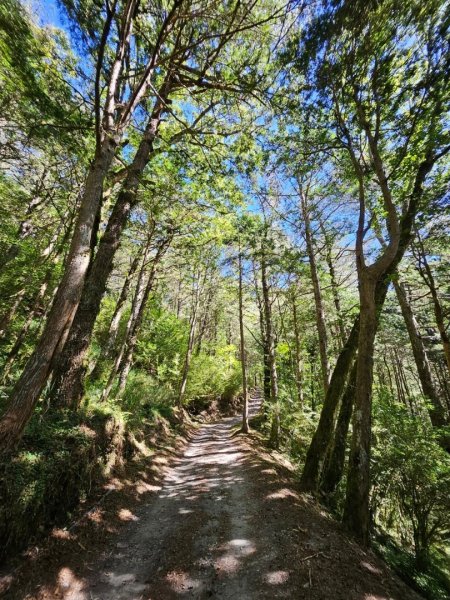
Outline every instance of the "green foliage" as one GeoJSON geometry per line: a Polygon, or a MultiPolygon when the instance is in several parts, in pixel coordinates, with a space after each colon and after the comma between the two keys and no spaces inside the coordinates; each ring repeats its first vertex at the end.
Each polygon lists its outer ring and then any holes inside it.
{"type": "MultiPolygon", "coordinates": [[[[387,184],[399,219],[411,202],[419,166],[425,158],[436,162],[418,187],[424,188],[415,220],[433,276],[446,330],[449,312],[448,169],[448,11],[437,0],[325,1],[310,6],[272,1],[187,3],[161,36],[158,32],[173,3],[165,0],[136,6],[130,42],[126,44],[113,118],[121,118],[158,39],[164,40],[150,84],[133,115],[105,180],[96,241],[100,240],[149,115],[153,113],[162,81],[169,72],[174,84],[137,192],[136,202],[116,254],[86,360],[87,383],[80,411],[49,410],[44,399],[32,418],[19,451],[10,462],[1,464],[0,537],[5,549],[18,547],[42,525],[61,522],[89,491],[126,430],[136,432],[177,415],[181,405],[195,413],[219,398],[231,403],[242,391],[236,257],[241,256],[245,359],[251,385],[262,380],[264,351],[267,357],[265,310],[271,312],[279,398],[265,404],[267,434],[274,411],[280,412],[281,449],[302,465],[324,401],[318,326],[322,312],[330,370],[334,365],[360,307],[354,257],[360,206],[366,230],[364,252],[368,264],[381,254],[377,235],[389,240],[393,230],[383,193],[387,184]],[[160,262],[136,332],[127,329],[135,306],[138,273],[149,280],[159,243],[170,230],[174,238],[160,262]],[[115,342],[106,355],[112,315],[134,256],[141,260],[132,278],[115,342]],[[116,358],[131,346],[133,352],[124,390],[115,378],[108,400],[100,400],[116,358]],[[316,263],[321,307],[312,286],[312,255],[316,263]],[[264,306],[261,277],[264,258],[268,303],[264,306]],[[307,220],[312,238],[311,249],[305,244],[307,220]],[[178,41],[187,47],[172,52],[178,41]],[[363,187],[364,201],[356,202],[363,187]]],[[[8,394],[35,345],[67,258],[87,174],[94,154],[93,101],[97,74],[101,117],[126,3],[61,0],[72,29],[70,39],[56,28],[39,26],[18,0],[5,0],[0,7],[0,352],[0,365],[12,367],[2,381],[2,398],[8,394]],[[17,340],[21,346],[10,360],[17,340]]],[[[379,526],[395,538],[385,555],[399,568],[413,570],[410,549],[415,547],[414,581],[432,597],[443,593],[432,571],[449,544],[449,458],[439,447],[442,432],[431,428],[405,325],[395,297],[389,293],[377,339],[372,511],[379,526]]],[[[445,403],[450,407],[448,373],[436,327],[436,308],[425,281],[417,281],[417,262],[413,253],[400,266],[431,364],[431,377],[445,403]]],[[[339,508],[347,477],[344,472],[334,505],[339,508]]]]}
{"type": "Polygon", "coordinates": [[[317,413],[313,411],[307,406],[300,405],[292,388],[287,388],[282,383],[280,387],[280,418],[284,434],[283,436],[284,442],[283,446],[295,463],[299,465],[303,463],[305,457],[309,442],[315,430],[317,419],[317,413]]]}
{"type": "Polygon", "coordinates": [[[72,511],[91,489],[92,481],[98,479],[101,472],[101,457],[107,454],[109,441],[104,434],[105,418],[97,431],[87,426],[80,415],[59,415],[49,419],[36,414],[30,423],[25,436],[23,447],[12,457],[0,464],[0,479],[2,483],[0,494],[0,545],[3,554],[20,548],[35,535],[50,525],[65,522],[72,511]]]}
{"type": "Polygon", "coordinates": [[[213,399],[223,397],[231,401],[240,389],[242,384],[241,375],[240,364],[237,358],[237,348],[233,345],[226,346],[217,348],[216,352],[213,356],[201,353],[193,358],[189,376],[186,394],[186,401],[188,402],[192,400],[203,399],[207,402],[213,399]]]}
{"type": "Polygon", "coordinates": [[[440,433],[432,429],[421,416],[408,413],[406,407],[397,403],[391,399],[385,390],[381,390],[376,411],[376,444],[374,450],[374,492],[373,505],[378,508],[382,520],[389,528],[393,527],[403,540],[413,544],[417,566],[424,569],[429,565],[430,549],[434,545],[449,543],[450,521],[450,460],[448,454],[435,442],[440,433]],[[397,512],[397,518],[393,520],[393,512],[397,512]]]}
{"type": "Polygon", "coordinates": [[[137,449],[128,445],[129,434],[141,438],[146,434],[154,434],[162,424],[167,432],[170,422],[175,426],[172,407],[165,402],[160,404],[148,402],[148,379],[144,374],[137,372],[130,379],[124,406],[112,402],[100,403],[93,399],[79,412],[66,411],[50,412],[38,411],[31,420],[26,430],[21,448],[17,452],[0,462],[0,557],[21,549],[32,540],[54,526],[67,525],[78,504],[95,491],[113,469],[122,467],[123,459],[133,455],[137,449]]]}
{"type": "Polygon", "coordinates": [[[168,418],[172,413],[173,405],[170,401],[173,391],[171,388],[170,383],[160,378],[156,379],[149,375],[138,369],[134,369],[130,374],[127,380],[126,388],[120,404],[126,422],[136,426],[138,426],[146,421],[153,421],[156,414],[168,418]]]}
{"type": "Polygon", "coordinates": [[[67,147],[82,146],[83,142],[71,134],[72,129],[78,130],[88,128],[89,118],[80,111],[72,95],[72,89],[68,82],[74,75],[76,62],[69,48],[67,39],[62,31],[40,27],[34,23],[27,9],[18,0],[5,0],[0,6],[0,104],[3,119],[2,130],[6,138],[2,139],[0,156],[9,160],[19,158],[22,150],[21,143],[28,147],[31,141],[43,149],[48,142],[63,141],[67,147]]]}
{"type": "Polygon", "coordinates": [[[416,559],[413,553],[409,552],[394,541],[391,537],[382,534],[376,536],[374,543],[375,549],[383,558],[409,585],[415,589],[428,600],[447,600],[450,596],[450,572],[448,566],[448,555],[444,552],[433,551],[431,561],[426,572],[417,568],[416,559]]]}

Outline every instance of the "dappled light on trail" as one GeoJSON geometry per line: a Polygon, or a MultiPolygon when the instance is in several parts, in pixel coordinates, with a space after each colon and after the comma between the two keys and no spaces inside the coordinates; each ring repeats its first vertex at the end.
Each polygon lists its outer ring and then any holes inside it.
{"type": "MultiPolygon", "coordinates": [[[[217,423],[205,424],[195,431],[181,456],[173,457],[162,481],[152,487],[137,506],[116,505],[115,515],[121,525],[99,557],[85,548],[89,560],[82,570],[67,564],[61,565],[54,586],[42,586],[41,593],[30,598],[41,600],[173,600],[186,598],[192,600],[259,600],[263,599],[334,600],[414,600],[418,598],[395,580],[376,557],[365,552],[343,535],[340,526],[297,491],[293,472],[278,453],[264,451],[253,437],[238,435],[239,417],[229,417],[217,423]]],[[[258,409],[258,402],[252,401],[252,415],[258,409]]]]}
{"type": "Polygon", "coordinates": [[[58,583],[61,590],[63,591],[65,600],[75,600],[83,596],[84,584],[73,572],[70,568],[65,567],[60,570],[58,577],[58,583]]]}

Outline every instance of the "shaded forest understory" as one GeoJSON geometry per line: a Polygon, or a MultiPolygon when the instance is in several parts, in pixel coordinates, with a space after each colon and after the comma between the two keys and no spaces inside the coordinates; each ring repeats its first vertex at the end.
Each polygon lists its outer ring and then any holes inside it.
{"type": "MultiPolygon", "coordinates": [[[[200,549],[180,542],[178,565],[164,563],[165,580],[155,574],[155,556],[144,563],[154,576],[148,597],[276,597],[334,598],[333,579],[347,585],[345,598],[416,597],[387,573],[375,550],[416,591],[433,600],[450,598],[450,128],[450,4],[436,0],[323,0],[285,3],[272,0],[46,0],[31,6],[19,0],[4,0],[0,6],[0,557],[6,563],[2,585],[18,598],[31,597],[14,575],[34,564],[30,587],[55,559],[53,576],[76,551],[85,553],[75,567],[84,570],[97,543],[107,548],[117,506],[131,523],[140,493],[174,524],[167,493],[184,468],[200,478],[202,465],[224,485],[227,526],[208,543],[207,521],[221,520],[208,503],[208,483],[193,510],[210,516],[198,528],[200,549]],[[229,540],[258,536],[253,524],[241,538],[237,530],[266,510],[264,486],[290,490],[276,505],[257,546],[279,548],[275,556],[267,552],[246,554],[224,549],[229,540]],[[330,552],[303,532],[309,520],[336,540],[330,552]],[[221,547],[233,577],[213,579],[214,555],[221,547]],[[205,558],[210,575],[170,576],[205,558]],[[226,415],[241,415],[195,431],[202,421],[226,415]],[[249,414],[250,392],[260,399],[260,415],[249,414]],[[299,548],[303,549],[294,570],[283,560],[299,548]],[[208,438],[197,462],[195,439],[208,438]],[[71,534],[87,507],[98,507],[80,520],[82,532],[71,534]],[[158,472],[175,451],[180,462],[158,472]],[[254,505],[245,499],[240,478],[254,496],[254,505]],[[155,500],[153,476],[165,483],[155,500]],[[367,555],[369,567],[365,584],[360,569],[367,555]],[[250,476],[252,452],[260,477],[250,476]],[[350,549],[347,559],[339,554],[338,545],[350,549]],[[328,574],[321,583],[315,568],[328,574]]],[[[193,516],[160,531],[172,540],[196,524],[193,516]]],[[[125,582],[123,588],[103,591],[109,598],[134,598],[135,588],[125,582]]],[[[69,597],[75,581],[65,591],[42,591],[40,598],[69,597]]],[[[141,510],[148,530],[155,516],[141,510]]]]}

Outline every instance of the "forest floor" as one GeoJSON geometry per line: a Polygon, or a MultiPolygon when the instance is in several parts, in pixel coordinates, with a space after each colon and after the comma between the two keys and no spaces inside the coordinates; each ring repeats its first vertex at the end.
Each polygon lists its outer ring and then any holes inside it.
{"type": "MultiPolygon", "coordinates": [[[[106,500],[89,512],[86,525],[67,530],[55,530],[46,547],[29,555],[10,575],[3,573],[3,583],[9,583],[3,597],[18,600],[156,600],[187,599],[255,600],[280,598],[315,600],[418,600],[419,596],[394,575],[382,561],[370,552],[366,552],[344,535],[341,526],[309,499],[298,492],[293,467],[278,454],[264,449],[258,435],[244,436],[238,434],[239,417],[229,417],[216,422],[201,425],[179,452],[165,452],[163,473],[158,477],[141,471],[130,474],[106,500]]],[[[256,412],[258,400],[252,400],[252,411],[256,412]]]]}

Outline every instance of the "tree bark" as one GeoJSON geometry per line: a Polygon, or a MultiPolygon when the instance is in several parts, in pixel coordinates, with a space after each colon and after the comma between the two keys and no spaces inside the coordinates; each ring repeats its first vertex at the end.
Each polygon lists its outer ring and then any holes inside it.
{"type": "Polygon", "coordinates": [[[294,361],[297,395],[298,402],[300,407],[303,407],[304,402],[303,383],[302,363],[301,354],[301,342],[297,311],[296,299],[293,293],[291,298],[292,302],[292,309],[294,333],[295,350],[294,361]]]}
{"type": "MultiPolygon", "coordinates": [[[[63,227],[62,223],[55,233],[40,257],[43,262],[53,255],[52,261],[52,265],[47,268],[43,281],[37,293],[29,310],[24,324],[8,354],[4,368],[2,380],[6,381],[10,370],[21,348],[34,319],[41,310],[42,303],[47,293],[48,288],[52,280],[54,268],[59,262],[64,253],[65,246],[70,236],[72,223],[70,222],[58,243],[59,236],[63,227]]],[[[54,286],[49,301],[49,305],[57,292],[57,286],[54,286]]],[[[45,322],[48,312],[47,308],[41,315],[42,320],[45,322]]],[[[41,329],[37,328],[37,336],[39,337],[41,329]]]]}
{"type": "Polygon", "coordinates": [[[379,139],[370,122],[355,85],[353,99],[355,103],[357,120],[365,135],[370,151],[373,170],[382,196],[384,209],[386,214],[386,225],[389,235],[389,242],[370,266],[366,264],[364,254],[364,240],[368,227],[366,223],[366,199],[365,180],[366,174],[353,147],[353,141],[336,105],[339,120],[358,182],[359,204],[359,214],[355,248],[360,300],[360,326],[358,345],[357,370],[355,392],[355,406],[353,414],[353,428],[343,521],[350,531],[364,544],[368,543],[369,533],[370,457],[371,443],[371,422],[374,343],[380,314],[390,277],[395,271],[411,239],[411,233],[420,198],[423,194],[423,184],[438,156],[430,150],[434,141],[430,135],[427,153],[419,164],[412,185],[412,190],[400,219],[379,149],[379,139]],[[382,286],[386,285],[382,303],[378,296],[382,286]]]}
{"type": "Polygon", "coordinates": [[[128,341],[131,335],[137,319],[144,296],[147,279],[146,278],[146,271],[151,242],[154,229],[152,229],[148,237],[142,257],[141,267],[140,268],[132,303],[131,310],[123,340],[118,350],[106,385],[102,393],[101,400],[106,401],[110,394],[116,377],[121,367],[126,352],[128,341]]]}
{"type": "Polygon", "coordinates": [[[316,315],[316,320],[319,342],[319,347],[321,366],[323,386],[325,394],[327,393],[329,382],[328,345],[326,325],[321,290],[319,280],[314,247],[312,237],[309,209],[305,194],[300,193],[302,217],[303,217],[306,245],[308,256],[315,303],[316,315]]]}
{"type": "Polygon", "coordinates": [[[320,226],[324,237],[326,253],[326,260],[330,276],[332,294],[336,312],[336,316],[340,338],[340,344],[342,349],[347,337],[345,329],[344,320],[342,314],[341,304],[338,284],[337,284],[335,267],[333,263],[332,252],[332,243],[322,221],[320,221],[320,226]]]}
{"type": "MultiPolygon", "coordinates": [[[[441,427],[449,424],[449,419],[440,400],[439,393],[435,386],[426,350],[419,332],[419,327],[402,283],[395,279],[394,284],[395,290],[408,333],[423,394],[430,404],[428,410],[431,422],[434,427],[441,427]]],[[[449,446],[444,449],[450,450],[449,446]]]]}
{"type": "Polygon", "coordinates": [[[24,286],[16,293],[14,301],[12,305],[0,318],[0,339],[7,337],[9,325],[14,318],[26,292],[26,288],[24,286]]]}
{"type": "MultiPolygon", "coordinates": [[[[27,290],[25,286],[13,297],[15,298],[13,304],[0,319],[0,339],[5,338],[8,331],[9,322],[13,321],[25,295],[27,290]]],[[[64,215],[59,226],[52,237],[48,244],[42,252],[39,258],[38,263],[39,266],[45,263],[53,253],[63,226],[63,222],[68,215],[64,215]]],[[[53,261],[55,264],[62,254],[62,251],[69,237],[71,231],[72,219],[62,239],[59,244],[59,250],[53,261]]],[[[25,311],[29,312],[32,307],[26,307],[25,311]]],[[[47,279],[47,274],[43,277],[47,279]]],[[[47,272],[51,272],[51,268],[47,272]]]]}
{"type": "Polygon", "coordinates": [[[303,490],[313,492],[317,491],[322,467],[325,459],[329,440],[332,439],[336,413],[351,366],[357,350],[360,322],[359,315],[355,321],[346,343],[340,353],[337,360],[324,401],[317,428],[314,434],[307,452],[306,458],[300,481],[301,486],[303,490]]]}
{"type": "MultiPolygon", "coordinates": [[[[105,345],[102,350],[102,359],[108,359],[112,357],[119,329],[120,322],[126,305],[132,281],[141,260],[141,256],[138,251],[131,264],[124,282],[109,325],[107,337],[105,345]]],[[[91,376],[95,378],[98,372],[99,358],[92,367],[91,376]]]]}
{"type": "Polygon", "coordinates": [[[243,398],[243,402],[242,425],[241,430],[244,434],[249,432],[248,407],[248,395],[247,372],[246,366],[245,343],[244,323],[243,306],[243,278],[242,255],[240,247],[239,249],[238,261],[239,281],[239,288],[238,292],[239,296],[239,316],[240,338],[240,354],[242,374],[243,398]]]}
{"type": "Polygon", "coordinates": [[[73,235],[64,273],[39,342],[26,364],[23,372],[16,384],[11,395],[8,406],[0,422],[0,451],[7,451],[13,448],[20,440],[23,430],[31,415],[49,374],[51,365],[61,338],[69,323],[79,302],[91,255],[92,235],[101,200],[104,180],[113,160],[117,144],[117,138],[107,137],[97,153],[88,175],[73,235]]]}
{"type": "Polygon", "coordinates": [[[46,274],[42,283],[36,295],[32,306],[20,331],[7,355],[5,364],[3,368],[2,379],[3,384],[7,381],[10,370],[17,357],[29,330],[41,307],[42,302],[46,294],[52,275],[52,271],[50,268],[46,274]]]}
{"type": "Polygon", "coordinates": [[[264,315],[264,320],[267,345],[267,353],[268,366],[270,370],[270,399],[273,411],[270,438],[269,442],[275,448],[279,448],[280,436],[280,421],[278,401],[278,382],[274,339],[272,317],[272,307],[267,276],[267,268],[265,250],[262,246],[261,261],[261,279],[264,315]]]}
{"type": "Polygon", "coordinates": [[[376,281],[365,269],[359,280],[360,296],[360,328],[358,340],[358,351],[355,394],[355,406],[353,414],[353,430],[349,461],[349,466],[346,496],[343,519],[348,529],[364,544],[368,544],[369,524],[370,461],[371,437],[371,418],[374,345],[377,327],[377,308],[375,295],[376,281]]]}
{"type": "Polygon", "coordinates": [[[42,195],[46,173],[44,171],[35,187],[32,198],[28,205],[23,218],[19,225],[17,233],[17,242],[13,243],[0,257],[0,271],[4,270],[8,263],[15,259],[20,254],[20,243],[32,234],[34,228],[30,219],[33,214],[49,197],[49,195],[42,195]]]}
{"type": "Polygon", "coordinates": [[[356,361],[350,374],[346,388],[342,397],[341,404],[332,441],[329,446],[323,470],[319,488],[320,492],[328,498],[328,503],[330,503],[330,499],[336,490],[342,478],[344,470],[345,459],[346,441],[353,410],[356,380],[356,361]]]}
{"type": "Polygon", "coordinates": [[[195,335],[198,313],[201,292],[200,279],[200,275],[199,273],[194,277],[193,288],[193,300],[189,322],[189,328],[188,343],[185,355],[178,397],[178,405],[181,409],[182,406],[187,384],[189,371],[193,350],[194,349],[195,335]]]}
{"type": "Polygon", "coordinates": [[[450,373],[450,339],[445,321],[444,314],[438,291],[433,274],[426,257],[426,252],[420,236],[418,234],[418,245],[415,247],[418,255],[418,267],[421,275],[431,294],[433,309],[434,311],[436,324],[438,329],[449,373],[450,373]]]}
{"type": "Polygon", "coordinates": [[[264,315],[264,306],[259,289],[258,278],[255,266],[253,264],[254,286],[258,308],[261,342],[263,353],[263,389],[264,403],[270,403],[271,390],[270,375],[269,354],[264,315]]]}
{"type": "Polygon", "coordinates": [[[100,124],[100,110],[99,77],[112,20],[112,13],[115,9],[116,3],[108,7],[108,16],[105,22],[97,58],[95,115],[96,149],[94,159],[87,177],[64,273],[39,342],[26,364],[22,374],[13,390],[7,409],[0,422],[0,451],[7,451],[17,444],[37,402],[51,370],[62,349],[80,300],[91,259],[95,225],[101,204],[104,181],[114,158],[117,146],[130,122],[133,114],[146,92],[164,41],[175,20],[180,1],[175,0],[171,10],[167,11],[149,61],[145,67],[143,76],[120,111],[116,109],[122,85],[121,76],[127,56],[138,0],[130,0],[125,6],[117,32],[118,36],[115,54],[109,66],[102,122],[100,124]]]}
{"type": "Polygon", "coordinates": [[[203,341],[208,328],[208,322],[210,315],[210,310],[212,302],[214,295],[214,288],[215,287],[211,286],[207,294],[207,298],[202,311],[203,313],[199,328],[195,353],[197,357],[201,353],[203,341]]]}
{"type": "Polygon", "coordinates": [[[126,349],[125,356],[118,370],[119,381],[117,397],[120,398],[125,390],[127,380],[132,364],[134,352],[135,351],[149,296],[153,289],[157,270],[160,261],[168,247],[172,238],[170,237],[158,246],[158,250],[154,259],[141,302],[140,303],[134,323],[126,342],[126,349]]]}
{"type": "MultiPolygon", "coordinates": [[[[122,233],[126,226],[131,211],[138,201],[138,191],[141,178],[150,157],[164,107],[164,101],[158,97],[156,105],[134,158],[128,169],[126,177],[110,217],[104,234],[86,280],[80,302],[64,349],[54,369],[51,391],[52,404],[77,408],[84,392],[84,379],[86,370],[85,359],[109,276],[112,270],[114,257],[120,244],[122,233]]],[[[161,95],[167,97],[170,88],[166,85],[161,95]]]]}
{"type": "MultiPolygon", "coordinates": [[[[337,410],[358,347],[359,327],[360,314],[354,323],[346,343],[340,353],[333,371],[328,391],[326,395],[317,427],[308,450],[300,482],[302,487],[305,491],[316,492],[319,484],[321,471],[326,455],[328,444],[332,438],[337,410]]],[[[407,234],[408,227],[406,224],[404,238],[401,243],[395,260],[384,276],[376,285],[375,296],[378,318],[382,310],[390,282],[390,275],[396,268],[409,242],[409,238],[407,234]]]]}

